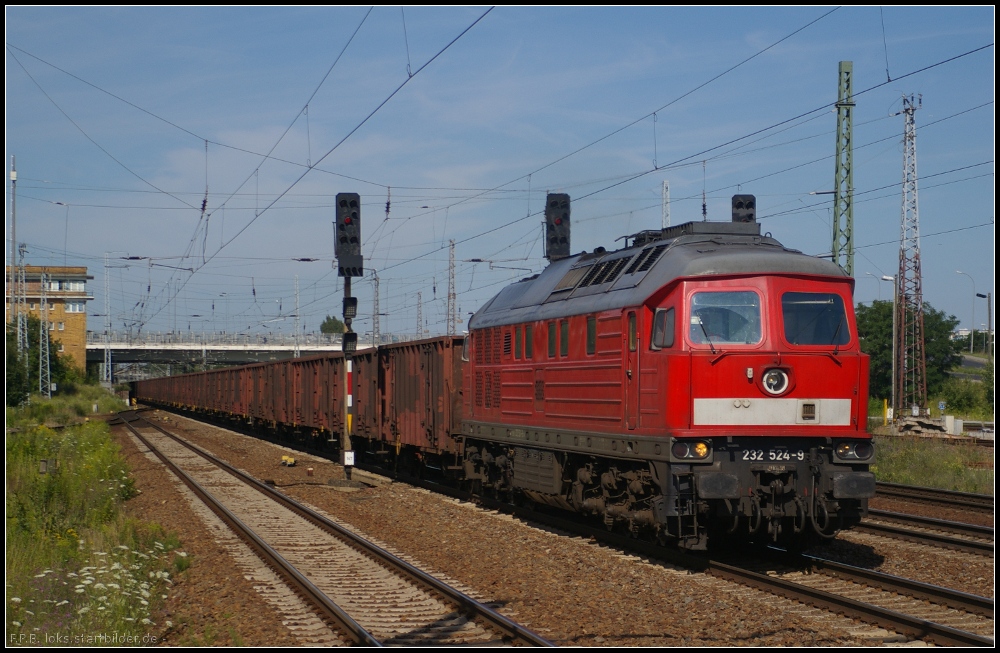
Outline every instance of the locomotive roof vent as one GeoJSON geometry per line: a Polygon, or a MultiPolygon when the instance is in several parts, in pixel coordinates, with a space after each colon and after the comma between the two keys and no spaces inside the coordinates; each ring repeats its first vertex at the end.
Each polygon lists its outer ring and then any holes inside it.
{"type": "Polygon", "coordinates": [[[756,200],[754,195],[744,194],[737,194],[732,197],[732,222],[737,223],[751,223],[756,222],[756,200]]]}

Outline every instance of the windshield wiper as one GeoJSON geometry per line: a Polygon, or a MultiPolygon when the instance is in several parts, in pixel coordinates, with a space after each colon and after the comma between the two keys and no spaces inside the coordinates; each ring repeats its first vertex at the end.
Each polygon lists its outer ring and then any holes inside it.
{"type": "Polygon", "coordinates": [[[717,353],[712,343],[711,338],[708,333],[701,318],[699,316],[699,325],[704,335],[706,340],[710,346],[712,354],[716,354],[717,353]]]}

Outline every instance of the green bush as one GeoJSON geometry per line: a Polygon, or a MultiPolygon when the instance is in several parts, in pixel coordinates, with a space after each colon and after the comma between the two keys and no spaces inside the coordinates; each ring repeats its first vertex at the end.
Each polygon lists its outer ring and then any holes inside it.
{"type": "MultiPolygon", "coordinates": [[[[8,421],[18,424],[6,436],[6,624],[9,642],[42,643],[30,638],[39,634],[113,633],[119,636],[142,637],[151,632],[155,607],[169,591],[175,560],[186,558],[175,538],[168,538],[158,527],[125,518],[121,510],[123,502],[137,494],[136,486],[105,423],[96,420],[56,430],[31,421],[41,415],[50,419],[66,413],[74,404],[36,400],[26,410],[7,411],[8,421]]],[[[96,641],[71,641],[69,645],[115,643],[96,641]]],[[[111,406],[104,398],[88,397],[88,401],[111,406]]]]}

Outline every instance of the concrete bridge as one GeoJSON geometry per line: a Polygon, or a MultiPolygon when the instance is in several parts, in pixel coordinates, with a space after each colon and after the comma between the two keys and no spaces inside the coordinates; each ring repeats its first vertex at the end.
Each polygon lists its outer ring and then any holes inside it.
{"type": "MultiPolygon", "coordinates": [[[[87,332],[86,364],[102,366],[105,360],[106,349],[111,348],[112,381],[116,382],[163,376],[179,372],[172,367],[177,366],[190,370],[191,366],[232,366],[288,359],[298,356],[303,357],[342,351],[340,334],[304,334],[297,339],[288,334],[238,334],[146,333],[140,334],[112,333],[106,343],[104,333],[87,332]]],[[[380,344],[411,341],[429,336],[383,334],[380,338],[380,344]]],[[[370,334],[359,335],[358,350],[374,346],[370,334]]]]}

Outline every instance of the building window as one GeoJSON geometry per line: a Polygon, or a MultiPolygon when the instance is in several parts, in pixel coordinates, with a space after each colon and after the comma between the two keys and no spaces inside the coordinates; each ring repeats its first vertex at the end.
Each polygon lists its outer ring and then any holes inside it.
{"type": "Polygon", "coordinates": [[[59,322],[58,325],[58,330],[63,331],[65,327],[65,323],[63,322],[59,322]]]}
{"type": "Polygon", "coordinates": [[[58,349],[59,353],[64,353],[65,351],[65,346],[62,344],[60,344],[58,349]]]}
{"type": "Polygon", "coordinates": [[[36,308],[36,303],[34,302],[30,302],[29,305],[29,309],[31,310],[35,310],[36,308]]]}
{"type": "Polygon", "coordinates": [[[65,305],[66,312],[73,313],[83,313],[85,309],[85,302],[67,302],[65,305]]]}
{"type": "Polygon", "coordinates": [[[53,322],[49,322],[49,329],[50,331],[54,331],[55,329],[55,323],[53,322]]]}

